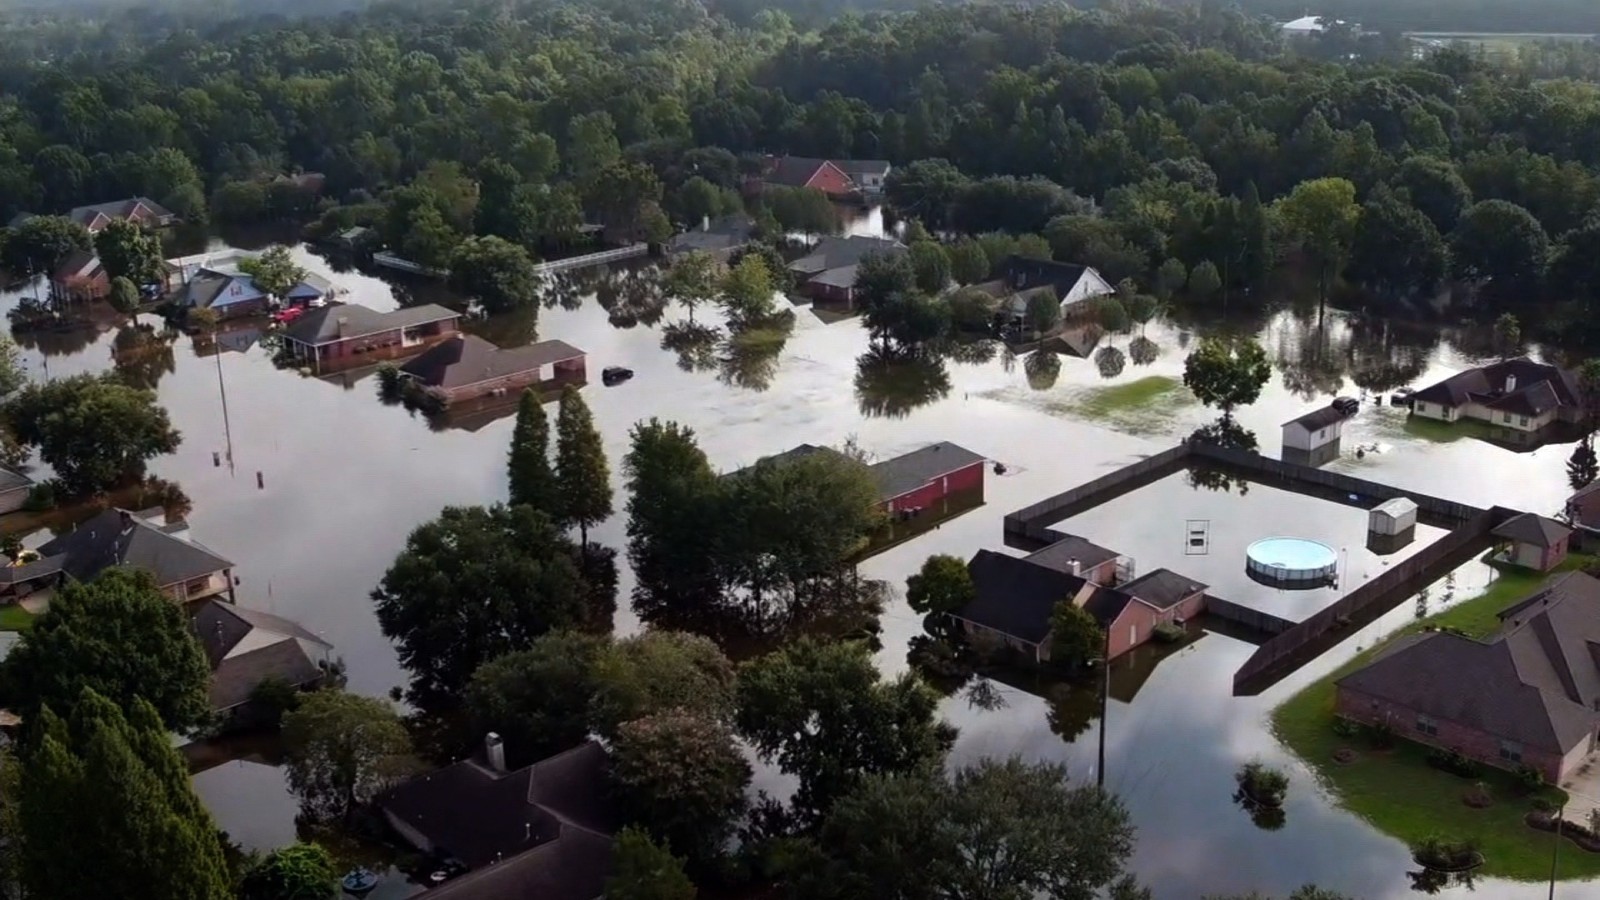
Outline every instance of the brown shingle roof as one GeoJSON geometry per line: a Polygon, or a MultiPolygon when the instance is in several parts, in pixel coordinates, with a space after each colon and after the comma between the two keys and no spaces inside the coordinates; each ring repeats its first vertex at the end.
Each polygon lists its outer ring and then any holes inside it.
{"type": "Polygon", "coordinates": [[[1196,593],[1203,591],[1209,586],[1165,568],[1158,568],[1129,582],[1119,585],[1118,589],[1157,609],[1168,609],[1196,593]]]}
{"type": "Polygon", "coordinates": [[[1572,529],[1554,520],[1531,513],[1523,513],[1503,523],[1491,532],[1493,536],[1535,546],[1541,548],[1548,548],[1554,546],[1571,534],[1572,529]]]}
{"type": "Polygon", "coordinates": [[[401,367],[402,372],[431,387],[455,389],[490,380],[528,372],[557,362],[585,357],[584,351],[558,340],[545,341],[518,348],[501,348],[475,335],[458,334],[452,339],[440,342],[401,367]]]}
{"type": "Polygon", "coordinates": [[[301,343],[315,346],[438,321],[458,319],[459,313],[435,304],[424,304],[383,313],[355,303],[337,303],[314,309],[301,316],[285,330],[286,337],[301,343]],[[342,320],[344,334],[340,334],[342,320]]]}

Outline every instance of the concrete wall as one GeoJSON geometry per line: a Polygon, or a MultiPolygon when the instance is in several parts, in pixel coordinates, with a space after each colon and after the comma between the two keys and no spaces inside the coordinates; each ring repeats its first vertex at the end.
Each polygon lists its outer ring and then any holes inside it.
{"type": "Polygon", "coordinates": [[[1387,725],[1395,735],[1426,746],[1450,750],[1486,765],[1515,772],[1522,764],[1536,767],[1550,783],[1558,783],[1567,772],[1587,755],[1589,741],[1585,740],[1566,754],[1544,752],[1521,746],[1521,763],[1501,758],[1501,738],[1439,716],[1430,717],[1436,722],[1436,734],[1428,734],[1418,730],[1418,711],[1340,685],[1336,689],[1335,711],[1338,716],[1362,723],[1387,725]]]}

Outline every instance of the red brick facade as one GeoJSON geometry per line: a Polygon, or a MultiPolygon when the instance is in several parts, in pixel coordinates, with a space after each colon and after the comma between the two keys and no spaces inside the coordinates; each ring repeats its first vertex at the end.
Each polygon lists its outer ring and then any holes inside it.
{"type": "Polygon", "coordinates": [[[1417,711],[1341,685],[1336,687],[1335,713],[1340,717],[1365,724],[1386,725],[1395,735],[1420,744],[1454,751],[1483,764],[1514,771],[1524,764],[1537,768],[1550,783],[1558,783],[1570,767],[1583,759],[1589,748],[1586,744],[1570,749],[1565,760],[1562,755],[1529,747],[1518,747],[1520,761],[1502,756],[1502,740],[1498,737],[1451,720],[1435,717],[1420,717],[1417,711]],[[1424,723],[1432,732],[1421,730],[1424,723]]]}
{"type": "Polygon", "coordinates": [[[812,176],[806,183],[804,187],[817,189],[830,196],[837,197],[849,195],[857,189],[854,183],[844,172],[831,162],[823,162],[812,176]]]}
{"type": "Polygon", "coordinates": [[[1107,629],[1109,657],[1113,659],[1149,641],[1157,625],[1172,624],[1192,618],[1204,609],[1204,593],[1196,593],[1171,608],[1160,610],[1137,600],[1129,603],[1107,629]]]}
{"type": "Polygon", "coordinates": [[[315,361],[324,366],[356,365],[414,355],[459,331],[457,319],[447,319],[410,328],[389,330],[330,342],[314,347],[315,361]],[[412,338],[408,341],[406,337],[408,332],[412,338]]]}
{"type": "Polygon", "coordinates": [[[940,476],[911,491],[884,501],[881,507],[890,514],[903,510],[928,508],[951,494],[971,490],[982,490],[984,482],[984,463],[979,461],[940,476]]]}

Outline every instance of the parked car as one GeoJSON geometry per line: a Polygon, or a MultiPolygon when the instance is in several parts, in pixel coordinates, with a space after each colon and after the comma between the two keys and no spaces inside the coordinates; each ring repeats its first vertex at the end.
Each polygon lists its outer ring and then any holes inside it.
{"type": "Polygon", "coordinates": [[[631,378],[634,374],[633,370],[625,367],[615,366],[611,366],[603,369],[602,374],[602,382],[607,385],[614,385],[631,378]]]}
{"type": "Polygon", "coordinates": [[[1345,417],[1354,416],[1359,410],[1360,403],[1356,398],[1350,397],[1339,397],[1332,402],[1332,407],[1345,417]]]}

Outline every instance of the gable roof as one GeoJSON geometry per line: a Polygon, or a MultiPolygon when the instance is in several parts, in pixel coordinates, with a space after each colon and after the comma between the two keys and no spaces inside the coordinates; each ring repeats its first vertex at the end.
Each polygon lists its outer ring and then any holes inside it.
{"type": "Polygon", "coordinates": [[[1347,417],[1337,409],[1330,405],[1304,414],[1296,418],[1284,423],[1282,427],[1298,426],[1309,432],[1317,431],[1341,421],[1347,417]]]}
{"type": "Polygon", "coordinates": [[[190,539],[175,536],[142,516],[122,509],[109,509],[81,524],[73,531],[55,538],[38,548],[42,557],[62,556],[61,569],[76,580],[86,582],[108,568],[126,566],[142,569],[152,574],[159,585],[166,586],[232,568],[232,562],[190,539]]]}
{"type": "Polygon", "coordinates": [[[1047,286],[1053,289],[1058,300],[1064,298],[1091,269],[1086,265],[1038,259],[1013,254],[998,262],[993,269],[994,280],[989,284],[1000,283],[1008,293],[1020,292],[1047,286]]]}
{"type": "Polygon", "coordinates": [[[1042,643],[1049,633],[1051,615],[1057,603],[1075,596],[1088,582],[1080,577],[1021,558],[983,548],[969,561],[968,568],[975,590],[974,598],[957,613],[957,617],[1033,644],[1042,643]]]}
{"type": "Polygon", "coordinates": [[[78,224],[90,229],[100,217],[110,220],[132,217],[142,209],[144,216],[161,220],[175,218],[173,213],[149,198],[140,196],[114,201],[77,207],[69,211],[68,217],[78,224]]]}
{"type": "Polygon", "coordinates": [[[892,166],[888,160],[869,160],[835,159],[829,161],[853,180],[857,179],[862,176],[875,175],[881,177],[886,176],[892,166]]]}
{"type": "Polygon", "coordinates": [[[441,321],[459,319],[459,313],[436,304],[426,304],[398,309],[390,312],[379,312],[363,305],[351,303],[338,303],[314,309],[295,320],[285,331],[286,337],[304,344],[317,345],[358,338],[391,330],[441,321]],[[340,333],[342,319],[344,334],[340,333]]]}
{"type": "Polygon", "coordinates": [[[474,871],[431,891],[430,896],[484,900],[521,900],[530,896],[548,900],[591,900],[601,894],[610,865],[610,836],[618,820],[608,801],[607,755],[599,745],[589,740],[577,747],[514,772],[499,773],[468,759],[407,781],[388,792],[380,801],[385,812],[425,837],[439,851],[457,857],[474,871]]]}
{"type": "Polygon", "coordinates": [[[808,254],[790,263],[788,269],[803,276],[814,276],[829,270],[858,265],[865,257],[873,253],[897,253],[906,251],[904,245],[893,239],[856,235],[842,237],[832,236],[822,238],[808,254]]]}
{"type": "Polygon", "coordinates": [[[1598,716],[1595,706],[1600,696],[1600,581],[1579,571],[1548,578],[1535,592],[1502,611],[1501,630],[1483,642],[1451,633],[1434,632],[1403,638],[1366,666],[1338,680],[1337,684],[1409,707],[1422,714],[1450,720],[1526,746],[1564,754],[1587,739],[1598,716]]]}
{"type": "Polygon", "coordinates": [[[92,250],[75,249],[64,258],[53,274],[53,279],[59,282],[64,282],[74,278],[90,277],[102,268],[99,258],[92,250]]]}
{"type": "Polygon", "coordinates": [[[767,183],[793,187],[805,187],[823,167],[834,165],[825,159],[790,156],[783,156],[773,162],[764,179],[767,183]]]}
{"type": "Polygon", "coordinates": [[[986,457],[949,442],[939,442],[869,466],[872,476],[878,485],[881,499],[889,500],[915,490],[938,477],[984,461],[986,457]]]}
{"type": "Polygon", "coordinates": [[[21,473],[5,467],[0,467],[0,494],[7,493],[16,490],[23,490],[30,489],[35,483],[33,479],[21,473]]]}
{"type": "Polygon", "coordinates": [[[319,681],[325,674],[317,662],[333,649],[331,645],[292,621],[267,613],[248,609],[213,598],[194,611],[193,626],[212,669],[210,698],[213,710],[227,710],[248,702],[257,686],[266,678],[278,678],[298,688],[319,681]]]}
{"type": "Polygon", "coordinates": [[[1084,604],[1084,609],[1091,614],[1102,628],[1109,628],[1127,606],[1137,601],[1133,596],[1119,589],[1096,586],[1084,604]]]}
{"type": "Polygon", "coordinates": [[[1537,415],[1553,407],[1579,405],[1581,394],[1577,377],[1570,371],[1522,357],[1463,371],[1416,392],[1412,397],[1413,402],[1429,402],[1452,408],[1470,402],[1478,402],[1495,409],[1522,415],[1537,415]]]}
{"type": "Polygon", "coordinates": [[[1491,531],[1490,535],[1542,548],[1551,548],[1571,534],[1572,529],[1554,520],[1531,513],[1524,513],[1506,521],[1491,531]]]}
{"type": "Polygon", "coordinates": [[[1090,569],[1121,556],[1115,551],[1095,544],[1080,536],[1069,534],[1062,534],[1059,540],[1027,556],[1030,562],[1072,574],[1071,564],[1075,561],[1082,570],[1090,569]]]}
{"type": "Polygon", "coordinates": [[[428,386],[446,389],[457,389],[485,381],[537,370],[543,366],[586,356],[584,351],[558,340],[545,341],[518,348],[501,348],[480,337],[459,333],[453,338],[439,342],[401,367],[401,371],[428,386]]]}
{"type": "Polygon", "coordinates": [[[1159,568],[1118,586],[1117,590],[1130,595],[1141,602],[1161,610],[1169,609],[1194,594],[1205,590],[1208,586],[1166,568],[1159,568]]]}
{"type": "Polygon", "coordinates": [[[697,250],[706,251],[724,250],[743,246],[751,240],[755,230],[753,220],[741,214],[725,216],[707,223],[707,227],[695,228],[674,236],[667,244],[668,253],[685,253],[697,250]]]}

